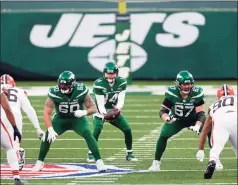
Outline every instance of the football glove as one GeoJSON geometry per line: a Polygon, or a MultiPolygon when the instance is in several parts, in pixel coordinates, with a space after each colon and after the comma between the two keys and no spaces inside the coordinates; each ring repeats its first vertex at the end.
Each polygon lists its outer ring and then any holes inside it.
{"type": "Polygon", "coordinates": [[[48,136],[47,141],[50,143],[55,141],[57,136],[59,135],[54,131],[53,127],[49,127],[48,130],[48,136]]]}
{"type": "Polygon", "coordinates": [[[175,122],[177,120],[176,116],[172,115],[168,115],[168,116],[165,121],[168,123],[170,123],[170,124],[175,122]]]}
{"type": "Polygon", "coordinates": [[[85,110],[77,110],[74,112],[74,116],[79,118],[83,116],[86,116],[87,115],[87,111],[85,110]]]}
{"type": "Polygon", "coordinates": [[[195,132],[199,135],[200,131],[198,130],[200,130],[200,126],[198,125],[194,125],[196,126],[190,126],[189,129],[195,132]]]}
{"type": "Polygon", "coordinates": [[[20,144],[21,141],[21,135],[17,127],[15,126],[13,126],[14,134],[13,132],[14,136],[14,142],[16,139],[17,136],[20,144]]]}
{"type": "Polygon", "coordinates": [[[198,161],[203,162],[205,156],[204,151],[205,150],[198,150],[197,155],[196,153],[197,160],[200,160],[198,161]]]}
{"type": "Polygon", "coordinates": [[[43,132],[41,128],[37,128],[36,131],[37,135],[39,139],[44,140],[45,138],[45,133],[43,132]]]}

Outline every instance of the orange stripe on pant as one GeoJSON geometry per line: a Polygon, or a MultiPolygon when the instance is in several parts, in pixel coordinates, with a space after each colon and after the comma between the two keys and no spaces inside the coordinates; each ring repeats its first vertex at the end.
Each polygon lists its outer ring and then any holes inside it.
{"type": "Polygon", "coordinates": [[[211,145],[213,148],[214,144],[214,121],[212,121],[212,125],[211,138],[211,145]]]}
{"type": "Polygon", "coordinates": [[[0,119],[0,123],[3,127],[3,128],[7,134],[12,148],[13,148],[13,145],[12,140],[8,131],[7,130],[7,129],[4,124],[3,124],[1,120],[0,119]]]}

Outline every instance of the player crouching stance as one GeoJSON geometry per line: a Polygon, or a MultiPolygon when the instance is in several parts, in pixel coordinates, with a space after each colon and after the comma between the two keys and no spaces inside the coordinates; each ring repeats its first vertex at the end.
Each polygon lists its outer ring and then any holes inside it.
{"type": "MultiPolygon", "coordinates": [[[[104,122],[108,122],[119,129],[123,132],[125,137],[126,151],[126,160],[131,161],[138,161],[133,154],[132,147],[132,134],[131,129],[127,121],[123,115],[119,115],[116,119],[108,120],[104,119],[107,114],[109,109],[114,109],[118,110],[117,113],[120,112],[123,107],[126,93],[126,89],[127,83],[126,79],[118,76],[118,69],[117,65],[113,62],[107,62],[103,70],[103,76],[95,81],[93,88],[93,93],[94,91],[98,112],[93,116],[93,120],[94,128],[93,135],[97,141],[101,132],[103,128],[104,122]]],[[[90,150],[88,154],[87,162],[94,162],[94,157],[90,150]]]]}
{"type": "MultiPolygon", "coordinates": [[[[19,174],[18,158],[15,150],[13,144],[12,139],[13,137],[15,141],[17,137],[20,142],[21,140],[21,135],[16,125],[15,119],[12,111],[10,106],[9,105],[6,95],[3,93],[2,94],[2,89],[0,89],[0,98],[1,112],[1,116],[3,112],[6,116],[8,120],[13,128],[14,129],[11,129],[7,128],[5,122],[2,122],[1,117],[0,118],[0,123],[1,127],[0,131],[1,139],[1,147],[6,151],[7,159],[8,162],[12,170],[13,177],[15,181],[14,185],[25,185],[21,182],[19,174]],[[13,131],[12,135],[8,132],[13,130],[13,131]]],[[[5,90],[6,92],[8,91],[6,90],[5,90]]]]}
{"type": "MultiPolygon", "coordinates": [[[[14,115],[17,127],[22,135],[22,124],[23,119],[21,111],[23,110],[26,114],[32,123],[36,131],[38,138],[40,139],[44,137],[44,133],[41,129],[39,123],[35,110],[32,106],[27,96],[27,93],[23,90],[17,87],[13,77],[7,74],[3,74],[1,77],[1,87],[3,87],[7,90],[6,95],[8,99],[9,105],[11,108],[14,115]]],[[[21,142],[17,139],[16,139],[13,144],[15,149],[16,149],[19,160],[18,162],[19,164],[19,168],[21,171],[24,166],[25,162],[25,151],[21,146],[21,142]]],[[[8,120],[4,112],[0,115],[4,123],[11,129],[11,125],[8,120]]]]}
{"type": "Polygon", "coordinates": [[[199,87],[194,87],[194,80],[192,74],[187,71],[182,71],[177,74],[176,80],[176,86],[169,87],[165,93],[165,98],[162,104],[162,107],[160,111],[160,115],[161,119],[165,121],[158,139],[156,147],[155,158],[152,164],[148,171],[160,171],[160,161],[163,154],[166,148],[167,142],[169,138],[178,133],[184,128],[188,128],[198,133],[201,127],[205,121],[204,102],[204,96],[203,89],[199,87]]]}
{"type": "Polygon", "coordinates": [[[72,130],[84,138],[89,148],[92,152],[95,157],[96,161],[96,165],[99,172],[105,172],[107,169],[102,160],[100,154],[97,143],[90,130],[88,118],[87,120],[86,115],[91,115],[96,112],[96,106],[89,93],[87,86],[81,83],[76,83],[75,75],[69,71],[65,71],[61,73],[58,79],[58,85],[49,89],[48,97],[45,104],[44,113],[44,121],[47,128],[47,131],[45,136],[45,140],[41,143],[39,156],[35,166],[33,167],[32,171],[39,171],[43,169],[44,165],[44,160],[49,150],[51,143],[55,141],[57,136],[62,134],[68,130],[72,130]],[[56,112],[51,121],[51,115],[54,108],[56,112]],[[83,104],[86,108],[86,110],[83,110],[83,104]]]}
{"type": "Polygon", "coordinates": [[[228,85],[224,84],[218,89],[217,94],[218,101],[217,101],[210,106],[208,112],[208,117],[205,123],[200,136],[199,145],[199,150],[196,155],[198,160],[202,162],[204,158],[204,146],[206,138],[206,134],[212,130],[212,147],[210,151],[209,163],[206,170],[204,174],[204,179],[211,179],[214,171],[216,167],[216,164],[219,159],[220,154],[224,148],[224,147],[228,140],[230,140],[234,150],[237,158],[237,99],[234,95],[234,90],[228,85]]]}

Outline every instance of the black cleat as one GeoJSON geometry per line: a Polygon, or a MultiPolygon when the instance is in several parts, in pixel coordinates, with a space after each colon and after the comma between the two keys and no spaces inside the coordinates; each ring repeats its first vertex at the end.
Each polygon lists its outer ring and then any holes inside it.
{"type": "Polygon", "coordinates": [[[22,183],[21,180],[16,178],[15,181],[14,185],[24,185],[23,181],[22,183]]]}
{"type": "Polygon", "coordinates": [[[204,179],[211,179],[213,175],[216,165],[216,162],[214,160],[210,160],[212,161],[209,161],[207,168],[204,174],[204,179]]]}

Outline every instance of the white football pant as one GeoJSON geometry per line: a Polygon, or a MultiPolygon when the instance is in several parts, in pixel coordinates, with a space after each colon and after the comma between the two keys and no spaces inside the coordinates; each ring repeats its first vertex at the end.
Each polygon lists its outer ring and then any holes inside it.
{"type": "Polygon", "coordinates": [[[19,174],[19,170],[18,159],[16,151],[14,148],[13,144],[13,140],[12,135],[5,125],[0,120],[1,128],[1,147],[6,151],[7,159],[8,162],[12,170],[13,175],[14,179],[16,178],[20,179],[19,174]]]}
{"type": "Polygon", "coordinates": [[[215,161],[219,160],[220,153],[221,153],[224,148],[224,147],[228,140],[229,140],[232,145],[234,152],[235,150],[236,158],[237,156],[237,114],[234,112],[230,113],[228,113],[224,114],[218,118],[219,119],[214,120],[213,125],[211,142],[212,148],[210,151],[210,160],[208,161],[215,160],[215,161]]]}

